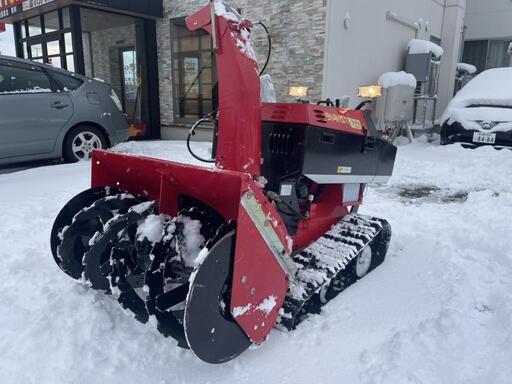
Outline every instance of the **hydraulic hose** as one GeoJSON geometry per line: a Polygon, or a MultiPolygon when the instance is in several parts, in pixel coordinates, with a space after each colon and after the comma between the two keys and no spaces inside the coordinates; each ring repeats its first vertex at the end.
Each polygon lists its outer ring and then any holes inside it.
{"type": "Polygon", "coordinates": [[[259,75],[261,76],[266,70],[270,60],[272,52],[272,39],[270,33],[268,29],[264,23],[260,21],[259,21],[255,24],[262,26],[265,31],[267,35],[268,43],[268,52],[265,64],[264,65],[261,70],[259,75]]]}
{"type": "Polygon", "coordinates": [[[192,137],[195,136],[195,129],[202,124],[206,122],[211,122],[211,116],[209,115],[197,121],[192,127],[189,132],[187,139],[187,147],[190,154],[196,159],[202,162],[207,163],[215,163],[215,160],[210,160],[204,159],[195,154],[192,149],[190,144],[191,140],[192,137]]]}

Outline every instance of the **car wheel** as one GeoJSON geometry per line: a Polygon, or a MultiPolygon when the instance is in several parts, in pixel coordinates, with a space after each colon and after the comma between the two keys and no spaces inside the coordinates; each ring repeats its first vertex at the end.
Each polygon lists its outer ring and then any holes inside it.
{"type": "Polygon", "coordinates": [[[70,163],[87,160],[91,158],[93,149],[106,149],[108,146],[108,142],[104,133],[98,128],[90,126],[78,126],[69,132],[64,142],[63,153],[63,157],[66,162],[70,163]]]}

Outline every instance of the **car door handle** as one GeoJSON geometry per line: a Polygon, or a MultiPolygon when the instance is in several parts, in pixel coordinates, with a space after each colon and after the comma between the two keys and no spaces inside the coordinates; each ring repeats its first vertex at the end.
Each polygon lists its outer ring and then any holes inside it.
{"type": "Polygon", "coordinates": [[[51,104],[51,106],[52,108],[61,109],[68,107],[69,107],[69,104],[65,104],[61,102],[55,102],[51,104]]]}

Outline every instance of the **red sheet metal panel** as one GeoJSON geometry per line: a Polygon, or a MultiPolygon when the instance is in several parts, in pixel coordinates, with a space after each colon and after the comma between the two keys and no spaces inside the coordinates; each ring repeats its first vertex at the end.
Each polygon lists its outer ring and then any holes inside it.
{"type": "MultiPolygon", "coordinates": [[[[260,175],[261,155],[261,119],[260,82],[258,65],[253,57],[248,52],[244,53],[241,47],[248,43],[246,33],[250,27],[250,23],[241,19],[239,23],[230,21],[223,17],[217,17],[217,32],[218,50],[216,58],[219,88],[219,130],[216,161],[219,168],[227,169],[256,175],[260,175]]],[[[203,27],[208,33],[212,32],[210,6],[207,6],[200,11],[190,16],[186,20],[188,28],[193,31],[203,27]]]]}
{"type": "MultiPolygon", "coordinates": [[[[237,237],[231,300],[231,312],[237,322],[254,343],[263,343],[274,326],[283,303],[288,287],[288,278],[269,245],[268,240],[258,227],[248,208],[241,202],[237,226],[237,237]]],[[[267,227],[275,232],[274,240],[279,241],[282,248],[287,249],[286,230],[274,205],[268,202],[261,190],[251,181],[243,183],[242,196],[252,200],[252,204],[257,204],[261,209],[267,227]]]]}
{"type": "Polygon", "coordinates": [[[6,25],[4,23],[0,23],[0,33],[5,32],[6,30],[6,25]]]}
{"type": "Polygon", "coordinates": [[[319,127],[332,129],[359,135],[365,135],[367,127],[363,112],[358,110],[322,106],[311,104],[303,104],[297,103],[293,104],[275,103],[263,104],[262,111],[262,120],[280,123],[290,123],[315,126],[319,127]]]}
{"type": "Polygon", "coordinates": [[[150,199],[159,201],[160,207],[160,212],[174,216],[178,213],[178,201],[180,196],[185,195],[199,200],[218,211],[227,220],[236,220],[238,212],[242,174],[230,171],[206,168],[151,158],[127,155],[106,151],[97,150],[93,152],[92,165],[92,187],[101,187],[108,186],[115,187],[125,190],[134,195],[141,195],[146,196],[150,199]]]}

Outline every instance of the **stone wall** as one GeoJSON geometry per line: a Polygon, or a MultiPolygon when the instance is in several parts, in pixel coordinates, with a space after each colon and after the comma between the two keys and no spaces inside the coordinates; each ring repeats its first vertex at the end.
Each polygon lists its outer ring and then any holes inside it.
{"type": "MultiPolygon", "coordinates": [[[[227,3],[242,8],[244,16],[253,21],[263,21],[271,32],[273,43],[273,52],[267,72],[272,76],[278,96],[278,101],[291,101],[287,91],[291,85],[301,85],[308,86],[310,90],[308,98],[315,101],[321,98],[323,77],[326,12],[326,0],[251,0],[234,0],[227,3]]],[[[157,23],[158,41],[162,126],[169,126],[174,123],[173,114],[173,107],[171,37],[171,19],[186,16],[196,11],[206,4],[206,0],[164,0],[164,18],[157,23]]],[[[253,33],[253,44],[258,56],[260,66],[264,63],[267,52],[267,40],[264,31],[256,26],[253,33]]]]}

